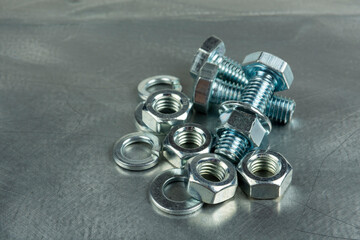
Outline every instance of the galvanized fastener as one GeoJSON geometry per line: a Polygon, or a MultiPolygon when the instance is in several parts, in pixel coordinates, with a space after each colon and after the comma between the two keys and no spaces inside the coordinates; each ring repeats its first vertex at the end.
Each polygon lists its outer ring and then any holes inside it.
{"type": "Polygon", "coordinates": [[[216,154],[207,153],[209,154],[201,154],[191,159],[188,165],[189,173],[189,179],[187,189],[189,194],[195,198],[209,204],[215,204],[223,202],[233,197],[235,193],[238,184],[236,171],[231,162],[216,154]]]}
{"type": "Polygon", "coordinates": [[[149,88],[159,85],[168,85],[173,89],[181,92],[182,91],[182,87],[180,83],[180,80],[176,77],[168,75],[159,75],[151,77],[145,79],[138,84],[138,91],[139,97],[143,100],[145,100],[153,93],[149,91],[149,88]]]}
{"type": "Polygon", "coordinates": [[[220,112],[220,119],[221,123],[217,130],[219,138],[215,146],[215,153],[219,154],[227,158],[236,165],[243,157],[247,151],[260,146],[265,136],[267,136],[270,132],[272,127],[271,123],[267,117],[257,109],[247,104],[244,104],[240,102],[229,101],[221,104],[219,112],[220,112]]]}
{"type": "Polygon", "coordinates": [[[205,63],[208,62],[217,64],[219,67],[219,77],[226,80],[237,83],[241,85],[247,85],[248,81],[243,70],[242,71],[241,65],[237,62],[225,56],[224,55],[226,50],[224,42],[219,38],[215,36],[210,36],[212,37],[207,38],[198,50],[194,57],[192,65],[190,69],[190,73],[193,78],[197,79],[200,70],[205,63]]]}
{"type": "Polygon", "coordinates": [[[191,123],[186,123],[186,124],[175,126],[172,128],[164,140],[163,147],[163,156],[174,166],[178,168],[184,167],[189,159],[197,155],[205,153],[209,153],[211,149],[213,137],[209,130],[199,124],[191,123]]]}
{"type": "Polygon", "coordinates": [[[260,199],[273,199],[282,196],[290,184],[292,179],[292,168],[289,162],[280,153],[272,151],[265,151],[261,150],[259,151],[253,151],[248,153],[238,165],[237,168],[239,175],[239,185],[244,192],[250,197],[260,199]]]}
{"type": "MultiPolygon", "coordinates": [[[[211,104],[218,104],[230,100],[234,100],[241,101],[245,86],[221,80],[218,76],[219,74],[219,66],[211,63],[205,63],[201,69],[197,80],[195,84],[193,96],[194,108],[201,112],[207,112],[211,104]]],[[[296,103],[292,100],[284,97],[273,95],[266,104],[265,113],[271,120],[285,124],[290,121],[295,109],[296,103]]]]}
{"type": "Polygon", "coordinates": [[[175,168],[166,171],[162,173],[155,178],[151,184],[150,189],[150,200],[157,208],[166,213],[174,215],[183,215],[190,214],[198,210],[202,207],[203,203],[200,201],[192,197],[182,201],[176,201],[171,199],[164,194],[166,186],[174,182],[188,182],[188,172],[184,169],[179,169],[175,168]]]}

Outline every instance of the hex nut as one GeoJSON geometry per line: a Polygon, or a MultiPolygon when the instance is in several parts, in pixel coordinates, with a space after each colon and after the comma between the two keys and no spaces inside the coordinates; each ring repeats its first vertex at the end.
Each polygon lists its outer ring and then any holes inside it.
{"type": "Polygon", "coordinates": [[[273,199],[282,196],[290,184],[292,179],[292,168],[289,162],[279,153],[272,151],[259,150],[257,151],[253,151],[248,153],[237,166],[237,170],[239,175],[239,185],[244,192],[250,197],[258,199],[273,199]]]}
{"type": "Polygon", "coordinates": [[[165,134],[169,131],[172,126],[178,125],[184,123],[191,116],[192,103],[188,97],[184,94],[175,90],[162,90],[153,93],[148,97],[143,106],[142,111],[142,121],[146,127],[147,127],[152,131],[161,134],[165,134]]]}
{"type": "Polygon", "coordinates": [[[250,79],[255,73],[255,72],[260,70],[271,71],[277,82],[275,85],[275,91],[281,91],[289,89],[293,81],[294,77],[291,69],[288,63],[282,59],[276,56],[269,53],[259,51],[261,52],[255,52],[250,54],[246,56],[243,62],[243,69],[245,70],[247,78],[250,79]]]}
{"type": "Polygon", "coordinates": [[[204,154],[198,155],[190,160],[187,166],[188,167],[189,177],[187,188],[188,193],[193,197],[206,203],[211,204],[215,204],[223,202],[233,197],[236,191],[238,183],[236,170],[232,163],[217,154],[207,153],[209,154],[204,154]]]}
{"type": "Polygon", "coordinates": [[[212,37],[207,38],[198,50],[194,57],[190,70],[190,75],[195,79],[197,78],[200,70],[203,65],[216,55],[224,56],[226,50],[223,41],[219,38],[215,36],[210,36],[212,37]]]}
{"type": "Polygon", "coordinates": [[[218,66],[214,64],[210,63],[205,63],[201,69],[198,77],[194,87],[193,98],[194,108],[199,111],[205,113],[208,111],[212,89],[213,89],[212,85],[214,81],[216,78],[218,71],[218,66]]]}
{"type": "Polygon", "coordinates": [[[189,159],[199,154],[208,153],[210,152],[212,145],[212,135],[209,130],[202,126],[198,124],[190,123],[186,123],[188,124],[179,125],[172,128],[164,140],[163,147],[163,155],[174,167],[179,168],[184,167],[189,159]]]}
{"type": "Polygon", "coordinates": [[[265,128],[263,123],[259,119],[255,112],[245,111],[241,108],[236,106],[233,110],[223,112],[220,116],[221,125],[217,128],[217,132],[220,137],[222,132],[226,129],[232,129],[240,133],[244,136],[256,147],[260,146],[263,139],[269,132],[269,130],[265,128]]]}

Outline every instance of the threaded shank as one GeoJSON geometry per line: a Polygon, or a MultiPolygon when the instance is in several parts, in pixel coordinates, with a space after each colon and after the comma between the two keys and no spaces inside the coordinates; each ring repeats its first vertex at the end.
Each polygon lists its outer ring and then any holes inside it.
{"type": "Polygon", "coordinates": [[[237,132],[231,129],[227,129],[222,132],[220,137],[215,147],[215,153],[222,155],[229,159],[232,162],[236,164],[237,163],[241,160],[250,147],[250,144],[248,140],[244,136],[237,132]]]}
{"type": "Polygon", "coordinates": [[[291,121],[292,116],[295,110],[296,104],[294,100],[285,97],[274,95],[273,96],[268,102],[265,112],[265,113],[270,119],[280,123],[285,124],[291,121]]]}
{"type": "Polygon", "coordinates": [[[269,75],[264,75],[260,76],[258,75],[251,79],[244,89],[241,96],[240,101],[247,103],[263,112],[264,112],[266,107],[269,100],[272,96],[275,88],[273,83],[272,82],[272,77],[269,75]]]}
{"type": "Polygon", "coordinates": [[[249,82],[246,78],[245,73],[242,68],[241,64],[227,57],[218,55],[214,55],[214,56],[210,61],[213,63],[217,64],[219,68],[219,78],[222,79],[239,84],[239,85],[244,86],[249,82]]]}
{"type": "Polygon", "coordinates": [[[242,88],[239,84],[227,82],[223,81],[219,79],[216,79],[213,84],[212,93],[211,92],[210,102],[213,103],[217,104],[230,100],[236,100],[240,99],[241,95],[242,88]]]}

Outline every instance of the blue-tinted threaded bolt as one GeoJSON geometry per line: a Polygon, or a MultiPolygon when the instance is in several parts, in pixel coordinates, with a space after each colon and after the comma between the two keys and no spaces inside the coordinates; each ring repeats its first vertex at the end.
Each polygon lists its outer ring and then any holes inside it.
{"type": "Polygon", "coordinates": [[[241,102],[246,103],[258,109],[262,112],[264,113],[267,106],[267,104],[269,100],[272,96],[275,88],[274,83],[273,77],[269,74],[267,74],[261,71],[259,71],[256,76],[253,77],[245,87],[241,96],[240,99],[241,102]]]}
{"type": "Polygon", "coordinates": [[[213,81],[211,94],[210,98],[210,102],[215,104],[219,104],[225,101],[232,100],[236,100],[240,99],[241,95],[242,88],[239,84],[227,82],[225,82],[218,78],[217,78],[213,81]]]}
{"type": "MultiPolygon", "coordinates": [[[[266,104],[260,108],[265,108],[265,113],[270,119],[279,123],[285,124],[290,121],[295,110],[296,104],[294,100],[287,98],[281,96],[273,95],[267,103],[259,101],[259,105],[266,104]]],[[[241,100],[242,92],[244,89],[241,85],[234,83],[224,81],[218,78],[215,78],[212,84],[212,88],[210,94],[209,102],[215,104],[220,104],[226,101],[232,100],[239,101],[241,100]]],[[[251,92],[249,90],[248,94],[249,96],[251,92]]],[[[247,99],[251,99],[248,95],[247,99]]]]}
{"type": "Polygon", "coordinates": [[[230,58],[223,55],[215,54],[213,57],[208,59],[209,62],[214,63],[218,65],[219,69],[218,75],[220,79],[239,84],[239,85],[244,86],[248,83],[248,81],[242,68],[241,64],[230,58]]]}
{"type": "Polygon", "coordinates": [[[251,146],[251,144],[248,139],[241,134],[236,131],[232,129],[227,129],[222,132],[218,141],[215,147],[215,153],[222,155],[226,157],[235,164],[237,164],[244,156],[251,146]]]}
{"type": "Polygon", "coordinates": [[[285,124],[291,121],[293,113],[294,113],[296,105],[295,101],[292,100],[285,97],[273,95],[273,97],[268,101],[267,106],[265,110],[265,115],[269,117],[272,120],[280,123],[285,124]]]}

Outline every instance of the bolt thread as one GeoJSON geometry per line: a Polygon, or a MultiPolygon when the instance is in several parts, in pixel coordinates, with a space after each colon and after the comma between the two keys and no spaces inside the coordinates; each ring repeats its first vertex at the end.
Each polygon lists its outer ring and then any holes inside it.
{"type": "Polygon", "coordinates": [[[273,96],[273,97],[269,99],[265,110],[265,114],[271,119],[277,122],[284,124],[288,123],[291,119],[294,112],[295,111],[296,103],[294,100],[285,97],[274,95],[273,96]]]}
{"type": "Polygon", "coordinates": [[[239,84],[228,82],[223,81],[219,79],[214,80],[210,100],[211,103],[219,104],[225,101],[232,100],[236,100],[240,99],[241,95],[242,88],[239,84]]]}
{"type": "Polygon", "coordinates": [[[225,56],[221,56],[217,54],[211,59],[211,63],[215,63],[218,65],[219,69],[219,78],[222,79],[236,83],[242,86],[244,86],[249,83],[242,68],[241,64],[232,59],[225,56]]]}
{"type": "MultiPolygon", "coordinates": [[[[276,95],[273,95],[268,101],[266,105],[264,113],[272,120],[282,124],[286,124],[290,121],[295,110],[296,102],[292,99],[276,95]]],[[[238,84],[220,80],[221,79],[216,79],[213,84],[213,89],[211,93],[210,102],[215,104],[219,104],[226,101],[233,100],[240,101],[243,89],[243,87],[238,84]]]]}
{"type": "Polygon", "coordinates": [[[272,97],[274,90],[275,87],[272,81],[272,76],[268,74],[264,74],[260,75],[257,75],[249,81],[248,85],[246,85],[242,93],[240,100],[241,101],[250,105],[258,109],[262,112],[264,112],[268,102],[271,97],[272,97]]]}
{"type": "Polygon", "coordinates": [[[220,155],[222,155],[229,159],[229,160],[235,164],[237,164],[244,156],[251,146],[249,140],[243,136],[243,135],[232,129],[227,129],[222,132],[218,141],[215,147],[215,151],[214,152],[220,155]]]}

